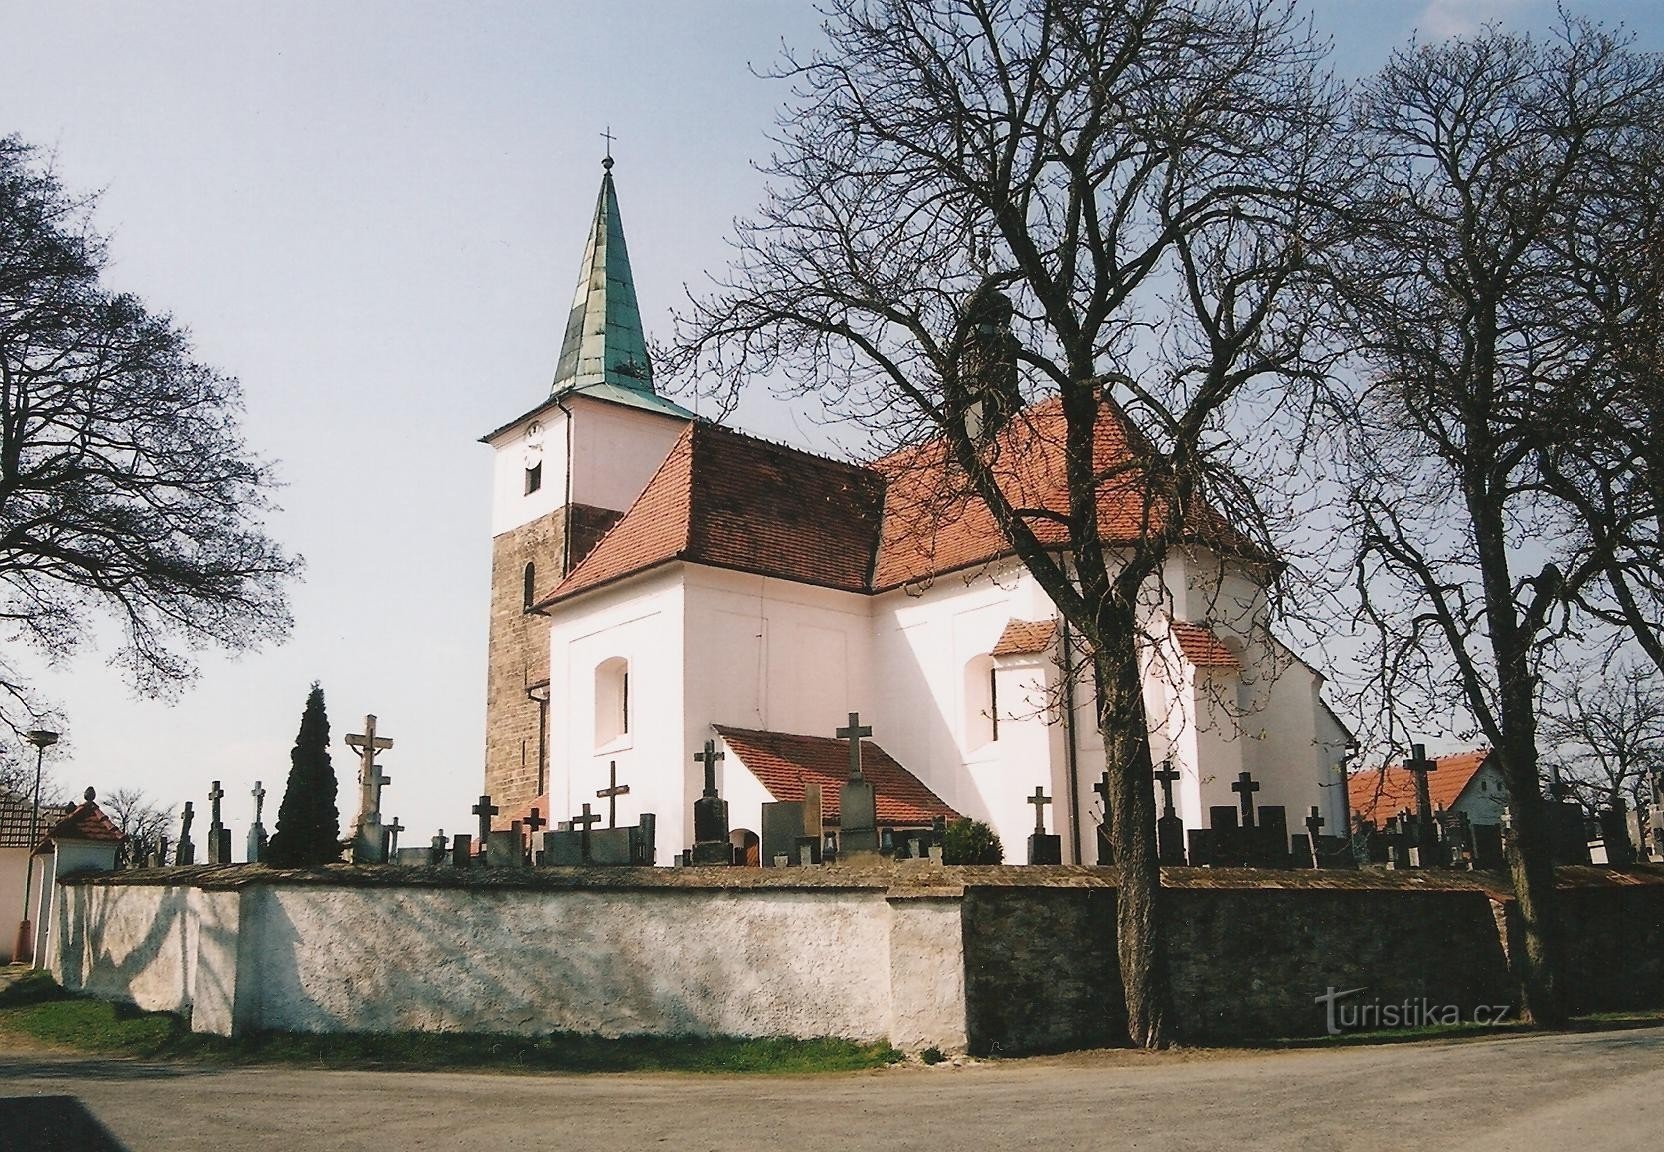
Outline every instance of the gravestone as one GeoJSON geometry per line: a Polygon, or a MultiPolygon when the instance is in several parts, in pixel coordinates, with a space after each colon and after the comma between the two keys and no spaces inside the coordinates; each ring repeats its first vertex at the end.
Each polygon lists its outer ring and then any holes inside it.
{"type": "Polygon", "coordinates": [[[266,793],[261,781],[257,780],[251,794],[255,802],[254,821],[248,832],[246,842],[246,857],[249,863],[259,862],[263,858],[268,840],[268,835],[263,823],[263,803],[266,793]]]}
{"type": "Polygon", "coordinates": [[[1412,845],[1405,826],[1407,822],[1402,816],[1394,816],[1387,819],[1383,834],[1383,838],[1386,848],[1386,864],[1389,869],[1406,869],[1412,866],[1412,845]]]}
{"type": "Polygon", "coordinates": [[[1610,867],[1627,868],[1635,862],[1635,854],[1631,842],[1628,821],[1629,814],[1624,807],[1602,810],[1599,819],[1602,842],[1605,848],[1606,862],[1610,867]]]}
{"type": "Polygon", "coordinates": [[[847,741],[849,746],[849,777],[840,787],[839,799],[840,815],[840,856],[847,858],[879,852],[879,839],[876,824],[876,796],[872,785],[864,778],[861,768],[861,739],[872,734],[872,727],[861,725],[858,712],[850,712],[847,726],[835,730],[837,738],[847,741]]]}
{"type": "Polygon", "coordinates": [[[633,865],[651,867],[656,864],[656,814],[648,812],[640,813],[635,830],[635,837],[633,841],[633,865]]]}
{"type": "Polygon", "coordinates": [[[1405,768],[1414,778],[1416,802],[1415,823],[1405,834],[1408,838],[1408,844],[1418,850],[1414,862],[1416,866],[1429,866],[1435,858],[1436,840],[1429,786],[1428,775],[1437,771],[1436,761],[1426,756],[1424,744],[1414,743],[1411,749],[1412,754],[1405,762],[1405,768]]]}
{"type": "Polygon", "coordinates": [[[1555,800],[1548,805],[1553,857],[1557,865],[1578,865],[1590,863],[1587,832],[1583,812],[1580,806],[1574,803],[1555,800]]]}
{"type": "Polygon", "coordinates": [[[1227,805],[1218,805],[1209,807],[1209,818],[1212,843],[1210,851],[1211,867],[1243,867],[1246,863],[1246,853],[1244,841],[1244,830],[1238,827],[1238,808],[1227,805]]]}
{"type": "Polygon", "coordinates": [[[1501,826],[1494,824],[1473,824],[1472,831],[1474,850],[1474,868],[1487,871],[1500,871],[1506,869],[1506,860],[1501,826]]]}
{"type": "Polygon", "coordinates": [[[1290,867],[1286,809],[1280,805],[1263,805],[1258,809],[1255,829],[1249,834],[1253,847],[1253,864],[1258,867],[1281,869],[1290,867]]]}
{"type": "Polygon", "coordinates": [[[1153,773],[1153,777],[1162,790],[1163,798],[1162,812],[1157,821],[1157,843],[1159,864],[1163,866],[1183,866],[1185,862],[1185,831],[1182,819],[1177,813],[1173,798],[1173,785],[1180,777],[1180,773],[1172,768],[1169,761],[1163,761],[1161,767],[1153,773]]]}
{"type": "Polygon", "coordinates": [[[702,763],[704,771],[704,790],[702,796],[694,802],[694,831],[695,841],[690,859],[693,864],[706,865],[731,865],[733,858],[732,846],[729,841],[729,824],[728,803],[718,796],[715,778],[716,763],[725,759],[725,753],[716,749],[714,740],[707,740],[702,751],[694,756],[695,761],[702,763]]]}
{"type": "Polygon", "coordinates": [[[1632,860],[1643,861],[1648,859],[1648,841],[1644,809],[1637,807],[1626,812],[1625,827],[1626,835],[1631,847],[1632,860]]]}
{"type": "Polygon", "coordinates": [[[486,865],[492,868],[519,868],[524,866],[524,853],[521,835],[518,831],[512,829],[507,831],[491,831],[486,841],[486,865]]]}
{"type": "Polygon", "coordinates": [[[210,823],[208,831],[208,864],[227,864],[231,862],[229,830],[222,824],[221,800],[225,795],[218,780],[213,780],[208,796],[210,803],[210,823]]]}
{"type": "Polygon", "coordinates": [[[1290,858],[1291,866],[1296,869],[1312,869],[1315,865],[1315,861],[1311,839],[1307,833],[1297,833],[1292,836],[1290,842],[1291,847],[1290,858]]]}
{"type": "Polygon", "coordinates": [[[556,867],[576,867],[586,863],[584,853],[582,833],[566,828],[559,828],[544,833],[541,865],[556,867]]]}
{"type": "Polygon", "coordinates": [[[804,785],[804,798],[802,802],[802,825],[798,837],[796,858],[801,865],[806,852],[810,863],[817,865],[822,862],[822,847],[825,828],[822,787],[818,782],[806,781],[804,785]]]}
{"type": "Polygon", "coordinates": [[[799,844],[803,837],[804,815],[802,802],[769,802],[762,805],[761,859],[764,866],[771,866],[776,857],[784,858],[793,863],[797,861],[799,844]]]}
{"type": "Polygon", "coordinates": [[[597,866],[629,866],[634,863],[634,854],[632,850],[632,828],[609,827],[605,829],[596,829],[590,833],[590,863],[597,866]]]}
{"type": "Polygon", "coordinates": [[[181,834],[176,849],[174,862],[176,866],[188,866],[194,864],[194,845],[190,838],[190,831],[194,816],[193,804],[187,801],[183,807],[181,834]]]}
{"type": "Polygon", "coordinates": [[[360,802],[353,839],[352,858],[355,863],[385,863],[388,843],[381,827],[380,804],[381,787],[391,783],[390,777],[383,774],[375,759],[379,752],[393,747],[394,740],[376,735],[376,716],[366,715],[363,733],[347,734],[344,742],[359,755],[360,802]]]}
{"type": "Polygon", "coordinates": [[[1357,869],[1357,860],[1350,841],[1347,837],[1322,835],[1317,838],[1314,847],[1317,867],[1325,869],[1357,869]]]}
{"type": "Polygon", "coordinates": [[[466,869],[470,867],[472,862],[472,844],[471,837],[466,834],[456,834],[453,839],[451,858],[452,867],[460,869],[466,869]]]}
{"type": "Polygon", "coordinates": [[[442,828],[440,829],[430,842],[429,853],[429,864],[433,866],[442,866],[448,862],[449,852],[449,843],[442,828]]]}
{"type": "Polygon", "coordinates": [[[426,867],[431,865],[431,850],[427,847],[405,847],[397,850],[389,862],[396,865],[406,867],[426,867]]]}
{"type": "Polygon", "coordinates": [[[1306,832],[1307,845],[1311,858],[1310,867],[1322,867],[1319,845],[1322,829],[1326,823],[1318,806],[1313,805],[1309,809],[1303,821],[1306,832]]]}
{"type": "Polygon", "coordinates": [[[1215,862],[1214,851],[1215,841],[1213,829],[1189,829],[1187,835],[1188,850],[1187,855],[1191,867],[1205,867],[1214,866],[1215,862]]]}
{"type": "Polygon", "coordinates": [[[1035,806],[1035,831],[1028,837],[1027,850],[1028,864],[1033,865],[1054,865],[1062,863],[1061,836],[1045,833],[1044,810],[1052,801],[1041,786],[1037,786],[1034,793],[1025,801],[1035,806]]]}

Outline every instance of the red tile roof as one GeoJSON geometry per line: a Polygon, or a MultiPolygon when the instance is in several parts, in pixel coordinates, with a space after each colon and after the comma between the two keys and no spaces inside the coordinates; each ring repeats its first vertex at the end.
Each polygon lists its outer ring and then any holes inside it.
{"type": "MultiPolygon", "coordinates": [[[[686,428],[636,502],[538,606],[546,606],[669,561],[681,560],[855,592],[880,592],[1007,556],[1014,552],[986,503],[968,494],[962,471],[949,461],[947,444],[938,438],[863,466],[839,462],[758,439],[704,421],[686,428]]],[[[1067,514],[1066,423],[1060,402],[1054,398],[1028,407],[994,438],[986,453],[996,481],[1015,507],[1067,514]]],[[[1137,438],[1119,408],[1106,402],[1096,415],[1091,464],[1098,481],[1097,514],[1101,536],[1108,543],[1132,541],[1164,514],[1164,499],[1150,496],[1128,444],[1137,438]]],[[[1199,503],[1188,515],[1187,537],[1236,553],[1255,554],[1251,544],[1211,509],[1199,503]]],[[[1066,526],[1043,516],[1028,520],[1042,545],[1062,548],[1069,540],[1066,526]]]]}
{"type": "MultiPolygon", "coordinates": [[[[0,848],[32,848],[31,831],[31,805],[27,799],[0,794],[0,848]]],[[[42,828],[48,827],[62,815],[62,809],[42,808],[35,826],[36,833],[42,828]]]]}
{"type": "Polygon", "coordinates": [[[1054,620],[1038,621],[1027,621],[1014,619],[1008,621],[991,653],[994,657],[1041,654],[1050,649],[1056,637],[1058,623],[1054,620]]]}
{"type": "Polygon", "coordinates": [[[767,442],[709,423],[694,423],[681,435],[639,499],[542,603],[549,604],[670,560],[681,560],[855,592],[866,591],[878,536],[883,479],[871,470],[767,442]]]}
{"type": "MultiPolygon", "coordinates": [[[[1414,810],[1417,804],[1414,775],[1398,765],[1391,765],[1382,770],[1368,770],[1351,773],[1348,777],[1348,800],[1353,812],[1377,823],[1405,808],[1414,810]]],[[[1430,801],[1434,809],[1451,808],[1490,754],[1489,748],[1435,757],[1436,770],[1428,776],[1430,801]]]]}
{"type": "Polygon", "coordinates": [[[124,838],[119,828],[110,821],[92,797],[92,790],[88,789],[87,800],[76,806],[48,829],[35,851],[38,855],[49,842],[64,840],[119,842],[124,838]]]}
{"type": "Polygon", "coordinates": [[[1202,625],[1175,620],[1170,622],[1170,629],[1186,659],[1197,668],[1240,668],[1239,660],[1211,629],[1202,625]]]}
{"type": "MultiPolygon", "coordinates": [[[[736,757],[778,801],[802,801],[805,781],[821,784],[823,821],[830,824],[839,820],[839,789],[848,777],[849,747],[845,740],[742,729],[716,725],[716,729],[736,757]]],[[[937,815],[952,821],[960,816],[873,741],[862,741],[862,773],[874,786],[877,819],[880,825],[908,827],[928,826],[937,815]]]]}

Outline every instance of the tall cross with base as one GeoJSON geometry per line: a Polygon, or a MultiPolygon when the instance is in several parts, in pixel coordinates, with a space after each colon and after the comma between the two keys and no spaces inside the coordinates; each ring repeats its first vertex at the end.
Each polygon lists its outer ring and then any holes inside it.
{"type": "Polygon", "coordinates": [[[1180,773],[1171,767],[1171,761],[1164,760],[1160,768],[1153,773],[1154,780],[1159,783],[1163,791],[1164,807],[1163,816],[1168,818],[1175,816],[1175,807],[1173,797],[1173,785],[1180,777],[1180,773]]]}
{"type": "Polygon", "coordinates": [[[850,712],[848,716],[848,726],[837,729],[835,734],[838,739],[846,740],[849,744],[849,755],[850,781],[859,782],[863,779],[861,767],[861,738],[872,735],[872,727],[861,725],[859,712],[850,712]]]}
{"type": "Polygon", "coordinates": [[[1044,793],[1043,787],[1037,786],[1033,794],[1025,800],[1035,806],[1036,814],[1035,834],[1042,836],[1046,834],[1044,819],[1044,808],[1052,802],[1052,798],[1044,793]]]}
{"type": "Polygon", "coordinates": [[[225,796],[219,780],[213,780],[211,784],[211,788],[208,795],[211,805],[211,825],[218,825],[222,824],[220,800],[225,796]]]}
{"type": "Polygon", "coordinates": [[[703,751],[694,755],[695,761],[704,763],[704,788],[703,795],[708,798],[716,798],[715,767],[717,762],[725,759],[725,753],[717,750],[713,740],[706,740],[703,751]]]}
{"type": "Polygon", "coordinates": [[[1231,790],[1239,794],[1243,827],[1253,827],[1255,822],[1253,794],[1260,790],[1261,785],[1253,779],[1250,772],[1244,770],[1239,775],[1236,782],[1231,785],[1231,790]]]}
{"type": "Polygon", "coordinates": [[[618,785],[617,780],[617,766],[615,761],[609,761],[609,786],[596,792],[597,797],[608,800],[608,828],[616,828],[616,797],[630,793],[629,785],[618,785]]]}
{"type": "Polygon", "coordinates": [[[1405,763],[1405,768],[1414,776],[1417,808],[1417,817],[1420,828],[1424,830],[1430,827],[1432,814],[1428,774],[1437,770],[1436,762],[1426,756],[1424,744],[1416,743],[1411,746],[1411,756],[1405,763]]]}
{"type": "Polygon", "coordinates": [[[393,739],[376,736],[376,717],[372,714],[366,714],[363,733],[348,734],[344,741],[359,754],[361,763],[359,776],[361,788],[360,810],[362,814],[379,813],[380,788],[392,782],[389,777],[382,775],[375,761],[376,753],[392,748],[394,744],[393,739]]]}
{"type": "Polygon", "coordinates": [[[500,808],[492,803],[490,794],[482,794],[471,811],[479,818],[479,842],[482,849],[489,837],[491,817],[500,813],[500,808]]]}
{"type": "Polygon", "coordinates": [[[257,780],[251,794],[255,801],[256,806],[254,823],[258,826],[262,821],[263,802],[266,792],[261,781],[257,780]]]}

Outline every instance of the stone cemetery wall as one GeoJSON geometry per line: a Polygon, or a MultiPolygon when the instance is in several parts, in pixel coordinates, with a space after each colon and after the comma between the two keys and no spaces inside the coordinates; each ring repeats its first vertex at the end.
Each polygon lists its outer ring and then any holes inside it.
{"type": "MultiPolygon", "coordinates": [[[[342,865],[294,874],[247,866],[155,870],[79,878],[64,884],[46,960],[66,989],[189,1015],[193,1029],[227,1035],[244,1030],[679,1033],[887,1038],[897,1046],[1011,1055],[1119,1043],[1123,1017],[1115,948],[1113,870],[1071,867],[941,868],[922,863],[866,870],[778,869],[445,870],[342,865]]],[[[1260,872],[1230,869],[1173,869],[1166,874],[1175,1029],[1184,1040],[1211,1042],[1320,1034],[1326,1025],[1323,993],[1346,988],[1377,1004],[1502,1005],[1513,1000],[1506,965],[1511,906],[1500,876],[1431,872],[1260,872]]],[[[1587,866],[1560,870],[1575,1011],[1664,1007],[1664,869],[1653,865],[1618,873],[1587,866]]]]}

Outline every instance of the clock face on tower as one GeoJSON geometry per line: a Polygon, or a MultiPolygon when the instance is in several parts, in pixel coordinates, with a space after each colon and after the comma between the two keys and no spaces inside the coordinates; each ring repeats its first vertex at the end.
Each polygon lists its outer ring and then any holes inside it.
{"type": "Polygon", "coordinates": [[[527,426],[525,441],[525,458],[527,467],[531,467],[541,460],[543,435],[543,428],[540,421],[533,421],[527,426]]]}

